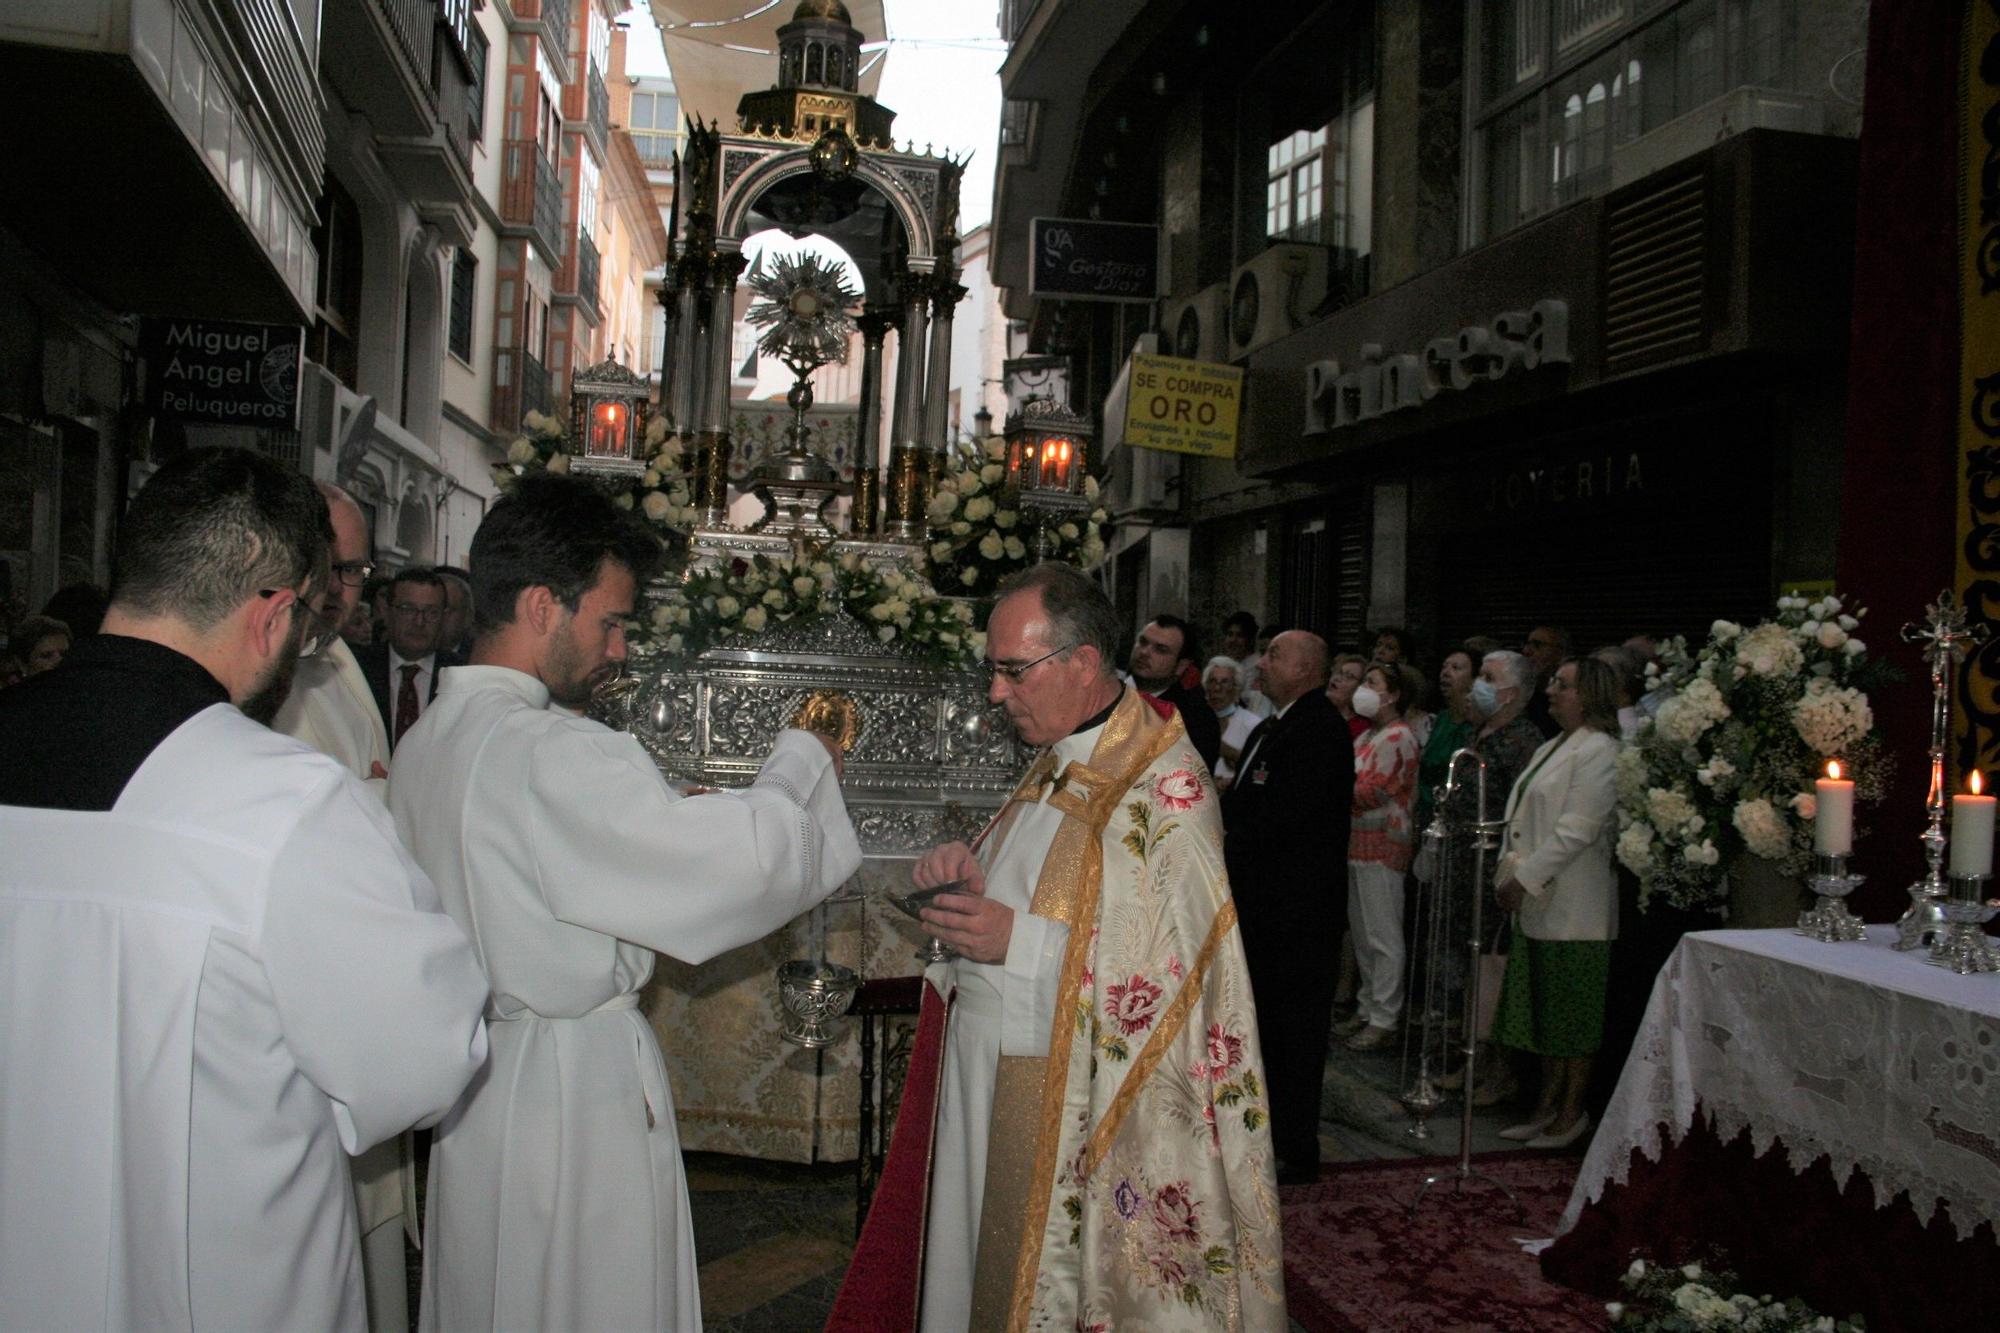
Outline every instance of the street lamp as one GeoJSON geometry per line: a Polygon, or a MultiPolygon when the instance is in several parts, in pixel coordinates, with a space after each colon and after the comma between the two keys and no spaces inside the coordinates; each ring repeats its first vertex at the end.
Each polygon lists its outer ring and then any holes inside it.
{"type": "Polygon", "coordinates": [[[1027,400],[1007,421],[1004,487],[1028,521],[1035,526],[1037,555],[1047,559],[1054,551],[1053,531],[1062,523],[1086,514],[1091,506],[1084,493],[1091,430],[1087,421],[1053,398],[1039,397],[1027,400]]]}
{"type": "Polygon", "coordinates": [[[614,357],[577,373],[572,382],[572,421],[580,435],[580,449],[571,465],[576,472],[606,475],[635,476],[646,470],[644,435],[649,406],[650,387],[645,379],[619,364],[614,357]]]}

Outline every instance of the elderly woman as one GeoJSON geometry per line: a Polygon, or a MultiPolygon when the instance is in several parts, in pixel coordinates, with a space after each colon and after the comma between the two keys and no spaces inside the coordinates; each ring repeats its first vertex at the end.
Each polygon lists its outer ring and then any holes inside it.
{"type": "Polygon", "coordinates": [[[1355,653],[1336,655],[1330,670],[1326,694],[1348,725],[1352,736],[1357,739],[1369,729],[1370,721],[1356,712],[1352,705],[1354,693],[1361,683],[1368,661],[1355,653]]]}
{"type": "Polygon", "coordinates": [[[1617,930],[1616,880],[1612,870],[1616,762],[1619,751],[1616,672],[1595,658],[1570,658],[1559,667],[1546,688],[1558,733],[1539,747],[1509,794],[1496,897],[1503,908],[1517,913],[1493,1037],[1498,1043],[1542,1057],[1542,1084],[1536,1109],[1527,1122],[1502,1131],[1502,1136],[1538,1148],[1565,1148],[1587,1133],[1590,1119],[1583,1106],[1592,1060],[1601,1042],[1611,946],[1617,930]]]}
{"type": "Polygon", "coordinates": [[[1355,782],[1348,852],[1349,925],[1358,967],[1357,1014],[1346,1026],[1349,1048],[1364,1051],[1379,1049],[1394,1038],[1404,994],[1404,879],[1413,854],[1412,808],[1414,803],[1420,746],[1403,716],[1405,707],[1423,689],[1416,669],[1400,664],[1377,664],[1367,669],[1351,700],[1354,711],[1371,725],[1355,742],[1355,782]]]}
{"type": "Polygon", "coordinates": [[[1219,787],[1226,789],[1234,777],[1236,765],[1240,762],[1242,747],[1262,718],[1240,703],[1243,669],[1236,659],[1220,655],[1210,659],[1203,670],[1202,681],[1205,697],[1221,725],[1222,733],[1220,753],[1214,774],[1219,787]]]}

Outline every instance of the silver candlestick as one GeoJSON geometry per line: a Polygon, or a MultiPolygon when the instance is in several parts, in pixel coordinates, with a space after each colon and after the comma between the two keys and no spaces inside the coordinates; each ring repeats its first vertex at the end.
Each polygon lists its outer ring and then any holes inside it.
{"type": "Polygon", "coordinates": [[[1814,907],[1800,914],[1796,932],[1824,942],[1851,942],[1865,939],[1865,925],[1845,905],[1843,899],[1864,881],[1865,876],[1849,872],[1847,854],[1815,853],[1813,874],[1807,878],[1807,884],[1819,897],[1814,907]]]}
{"type": "Polygon", "coordinates": [[[1942,906],[1946,893],[1943,863],[1945,848],[1945,746],[1949,730],[1951,670],[1964,658],[1972,644],[1983,642],[1989,633],[1985,625],[1967,627],[1965,610],[1949,587],[1926,610],[1926,621],[1906,624],[1900,633],[1905,642],[1924,643],[1933,685],[1931,772],[1927,798],[1928,826],[1920,836],[1928,865],[1927,874],[1909,887],[1910,906],[1897,922],[1898,936],[1892,947],[1906,951],[1940,939],[1946,932],[1947,923],[1942,906]]]}
{"type": "Polygon", "coordinates": [[[1983,931],[1984,924],[2000,912],[2000,902],[1986,899],[1985,886],[1991,875],[1955,874],[1949,876],[1949,892],[1940,907],[1946,926],[1933,946],[1930,961],[1960,974],[2000,972],[2000,951],[1983,931]]]}

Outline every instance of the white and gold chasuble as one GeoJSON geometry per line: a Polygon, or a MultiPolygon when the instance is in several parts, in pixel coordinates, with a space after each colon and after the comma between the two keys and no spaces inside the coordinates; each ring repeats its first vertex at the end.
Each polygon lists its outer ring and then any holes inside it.
{"type": "Polygon", "coordinates": [[[1285,1328],[1279,1214],[1253,1002],[1225,872],[1218,795],[1176,716],[1165,719],[1129,688],[1105,725],[1050,747],[999,818],[983,853],[990,893],[1018,909],[1007,963],[933,969],[933,986],[956,985],[939,1105],[923,1273],[923,1326],[1023,1329],[1285,1328]],[[967,1272],[968,1191],[978,1222],[967,1272]],[[983,1106],[971,1104],[980,1083],[991,1091],[983,1106]]]}

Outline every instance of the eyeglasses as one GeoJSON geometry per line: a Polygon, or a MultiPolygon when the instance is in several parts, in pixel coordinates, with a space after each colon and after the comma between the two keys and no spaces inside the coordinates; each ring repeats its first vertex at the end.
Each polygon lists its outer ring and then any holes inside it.
{"type": "Polygon", "coordinates": [[[364,561],[335,562],[331,567],[333,576],[346,586],[353,587],[363,586],[374,571],[374,564],[364,561]]]}
{"type": "Polygon", "coordinates": [[[989,686],[996,676],[1003,676],[1017,686],[1026,674],[1036,666],[1062,653],[1069,651],[1078,645],[1073,643],[1051,651],[1029,662],[1017,664],[995,662],[990,660],[982,660],[976,667],[989,686]]]}
{"type": "Polygon", "coordinates": [[[393,603],[390,609],[397,614],[413,621],[426,622],[442,619],[442,608],[431,606],[421,606],[405,603],[393,603]]]}

